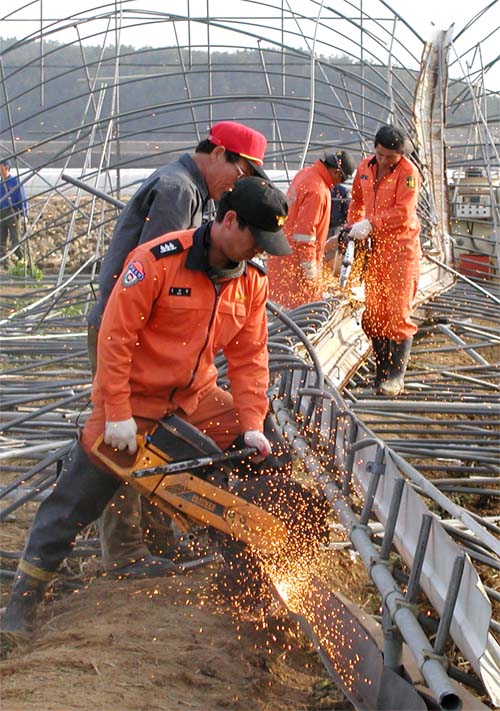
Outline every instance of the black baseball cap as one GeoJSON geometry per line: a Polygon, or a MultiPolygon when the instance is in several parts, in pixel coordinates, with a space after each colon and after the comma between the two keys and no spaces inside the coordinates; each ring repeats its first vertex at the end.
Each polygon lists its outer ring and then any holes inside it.
{"type": "Polygon", "coordinates": [[[227,204],[245,221],[257,244],[262,250],[272,255],[279,256],[290,255],[292,251],[285,235],[281,229],[286,219],[288,211],[288,205],[285,195],[271,183],[257,176],[252,176],[239,179],[231,190],[226,193],[227,204]]]}
{"type": "Polygon", "coordinates": [[[330,167],[338,169],[341,173],[343,182],[346,180],[352,175],[356,169],[356,162],[350,153],[343,150],[337,151],[337,152],[325,154],[323,161],[324,164],[330,167]]]}

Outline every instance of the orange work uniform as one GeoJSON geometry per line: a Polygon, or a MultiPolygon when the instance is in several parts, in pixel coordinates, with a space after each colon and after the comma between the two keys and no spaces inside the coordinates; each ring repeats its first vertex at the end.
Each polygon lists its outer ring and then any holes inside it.
{"type": "Polygon", "coordinates": [[[294,178],[287,193],[289,208],[288,214],[283,230],[293,251],[291,255],[283,257],[268,257],[267,264],[271,299],[286,308],[293,308],[322,298],[322,269],[325,246],[330,222],[332,177],[328,169],[320,159],[313,164],[299,171],[294,178]]]}
{"type": "Polygon", "coordinates": [[[268,364],[266,303],[268,296],[268,282],[264,273],[252,263],[246,263],[241,274],[217,284],[209,277],[205,246],[210,224],[200,228],[170,233],[142,245],[131,252],[125,267],[110,296],[99,333],[98,348],[98,367],[93,387],[93,411],[82,432],[82,445],[87,452],[104,429],[105,421],[119,421],[134,417],[156,420],[175,411],[194,424],[198,409],[217,413],[216,400],[220,405],[221,415],[228,410],[227,398],[231,395],[216,386],[217,370],[213,359],[221,349],[226,357],[232,397],[238,420],[237,432],[228,433],[228,442],[217,443],[226,446],[240,433],[250,430],[263,431],[263,423],[268,411],[268,364]]]}
{"type": "Polygon", "coordinates": [[[369,338],[383,337],[400,342],[414,335],[418,329],[411,319],[412,307],[418,286],[421,252],[420,239],[420,223],[416,211],[421,181],[417,167],[405,156],[376,184],[377,164],[374,156],[364,159],[359,165],[353,183],[352,198],[348,214],[348,223],[353,224],[367,217],[372,226],[371,239],[372,249],[365,275],[365,309],[362,320],[363,329],[369,338]]]}

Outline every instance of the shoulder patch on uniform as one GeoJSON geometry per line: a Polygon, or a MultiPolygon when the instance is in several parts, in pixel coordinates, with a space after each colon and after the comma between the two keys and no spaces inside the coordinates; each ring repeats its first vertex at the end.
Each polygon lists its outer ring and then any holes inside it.
{"type": "Polygon", "coordinates": [[[267,274],[267,269],[265,264],[256,261],[250,260],[249,259],[248,264],[255,268],[260,272],[265,275],[267,274]]]}
{"type": "Polygon", "coordinates": [[[132,260],[128,265],[126,270],[123,275],[122,280],[122,285],[125,287],[130,287],[141,281],[145,278],[145,272],[143,264],[138,260],[132,260]]]}
{"type": "Polygon", "coordinates": [[[406,177],[406,186],[411,189],[415,189],[417,184],[416,179],[413,175],[406,177]]]}
{"type": "Polygon", "coordinates": [[[167,240],[151,248],[150,251],[153,254],[157,260],[162,258],[168,256],[181,252],[184,248],[181,243],[179,239],[175,239],[171,240],[167,240]]]}

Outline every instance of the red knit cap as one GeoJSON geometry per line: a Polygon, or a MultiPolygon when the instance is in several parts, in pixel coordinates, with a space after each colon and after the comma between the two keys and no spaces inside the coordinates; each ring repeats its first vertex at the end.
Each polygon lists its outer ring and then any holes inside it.
{"type": "Polygon", "coordinates": [[[231,121],[222,121],[213,125],[210,130],[208,137],[209,141],[218,146],[222,146],[229,151],[236,153],[259,166],[262,166],[265,152],[267,144],[267,140],[264,135],[257,131],[244,125],[231,121]]]}

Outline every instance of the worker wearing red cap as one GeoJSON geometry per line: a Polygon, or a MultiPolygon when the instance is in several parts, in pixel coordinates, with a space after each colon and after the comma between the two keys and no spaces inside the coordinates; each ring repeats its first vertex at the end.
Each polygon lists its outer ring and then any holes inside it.
{"type": "Polygon", "coordinates": [[[118,277],[129,252],[137,246],[167,232],[200,225],[209,199],[218,200],[223,192],[231,188],[239,177],[257,175],[268,179],[262,167],[267,141],[264,135],[253,129],[233,121],[222,121],[212,126],[206,138],[197,145],[194,154],[183,154],[179,159],[160,168],[145,180],[127,204],[119,218],[101,268],[99,278],[99,297],[88,317],[89,322],[94,329],[98,330],[105,304],[118,277]]]}
{"type": "MultiPolygon", "coordinates": [[[[201,226],[210,199],[218,200],[223,192],[233,187],[236,181],[243,176],[257,175],[267,177],[262,167],[267,143],[265,136],[252,128],[233,121],[222,121],[212,125],[206,137],[197,145],[194,154],[183,154],[179,159],[160,168],[144,181],[127,204],[118,220],[107,252],[104,257],[99,276],[99,294],[96,302],[88,315],[88,331],[89,353],[93,374],[96,367],[97,337],[104,308],[129,254],[134,248],[168,232],[201,226]]],[[[129,487],[122,486],[104,512],[99,523],[104,568],[111,574],[132,576],[157,575],[162,574],[162,559],[151,555],[144,541],[140,523],[141,517],[140,496],[129,487]]]]}
{"type": "Polygon", "coordinates": [[[322,295],[322,271],[324,252],[329,228],[331,208],[331,190],[332,186],[345,181],[355,169],[355,162],[347,151],[338,151],[327,155],[313,164],[299,171],[294,178],[287,193],[290,209],[284,230],[292,250],[292,255],[281,260],[269,258],[267,265],[270,284],[270,298],[286,308],[294,308],[303,304],[319,300],[322,295]]]}
{"type": "Polygon", "coordinates": [[[213,125],[207,137],[208,141],[216,146],[223,146],[225,150],[237,154],[242,158],[246,159],[251,165],[253,174],[260,176],[267,180],[268,178],[266,174],[262,169],[264,156],[267,145],[267,139],[260,133],[255,130],[244,125],[231,121],[221,121],[213,125]]]}
{"type": "Polygon", "coordinates": [[[371,235],[371,254],[365,274],[365,309],[362,319],[363,330],[372,342],[377,372],[372,385],[378,393],[390,396],[398,395],[404,389],[404,377],[410,354],[412,339],[418,328],[411,318],[413,303],[418,287],[421,250],[420,241],[420,223],[416,212],[421,180],[418,168],[404,153],[407,139],[400,129],[390,124],[379,128],[374,140],[375,152],[360,163],[353,182],[352,199],[348,214],[348,221],[352,226],[349,236],[361,241],[371,235]]]}

